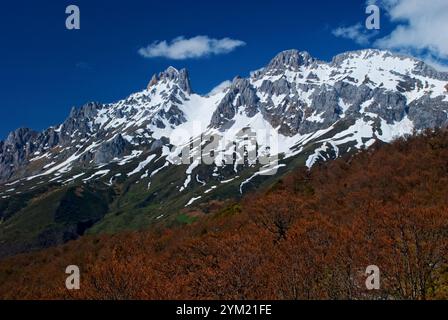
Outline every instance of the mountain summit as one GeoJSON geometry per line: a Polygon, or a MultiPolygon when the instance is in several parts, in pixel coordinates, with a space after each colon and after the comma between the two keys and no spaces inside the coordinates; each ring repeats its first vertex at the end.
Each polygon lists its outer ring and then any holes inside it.
{"type": "Polygon", "coordinates": [[[181,69],[180,71],[170,65],[165,71],[158,74],[153,75],[149,83],[147,88],[148,90],[155,85],[160,82],[167,82],[172,81],[179,85],[181,89],[189,94],[192,93],[190,81],[187,69],[181,69]]]}
{"type": "Polygon", "coordinates": [[[266,70],[273,71],[286,71],[284,70],[298,71],[302,67],[308,67],[316,61],[308,52],[304,51],[301,52],[292,48],[291,50],[287,50],[280,53],[273,59],[271,61],[267,66],[266,70]]]}

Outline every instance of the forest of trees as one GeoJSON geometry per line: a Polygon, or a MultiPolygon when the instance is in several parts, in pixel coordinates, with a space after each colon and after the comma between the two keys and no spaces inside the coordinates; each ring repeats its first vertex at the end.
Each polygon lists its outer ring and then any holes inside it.
{"type": "Polygon", "coordinates": [[[375,146],[350,158],[335,160],[309,170],[301,169],[283,179],[266,191],[249,194],[239,202],[232,202],[186,226],[169,228],[155,227],[146,231],[125,233],[117,235],[87,236],[59,247],[0,260],[0,298],[7,299],[448,299],[448,131],[437,130],[398,140],[392,144],[375,146]],[[65,286],[65,268],[69,265],[79,265],[81,272],[81,290],[68,291],[65,286]],[[381,272],[381,286],[379,290],[366,290],[366,267],[370,265],[377,265],[381,272]]]}

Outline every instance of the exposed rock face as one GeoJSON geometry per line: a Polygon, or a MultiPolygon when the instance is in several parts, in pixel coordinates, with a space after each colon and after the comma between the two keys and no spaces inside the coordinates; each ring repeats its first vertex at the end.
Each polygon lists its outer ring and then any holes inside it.
{"type": "Polygon", "coordinates": [[[446,126],[448,122],[446,118],[448,114],[448,102],[441,97],[432,100],[429,96],[425,96],[410,103],[408,109],[408,114],[409,118],[414,124],[416,129],[433,128],[446,126]]]}
{"type": "MultiPolygon", "coordinates": [[[[330,64],[312,58],[308,53],[295,50],[288,50],[277,55],[265,68],[254,73],[251,79],[236,79],[214,113],[211,122],[212,127],[217,128],[230,122],[242,108],[248,117],[260,111],[266,120],[275,127],[280,126],[280,133],[289,136],[297,134],[307,134],[327,127],[343,118],[361,119],[365,113],[375,114],[390,124],[400,121],[406,116],[415,121],[415,128],[419,130],[424,128],[438,126],[447,120],[443,114],[447,107],[443,97],[432,97],[428,81],[424,81],[420,76],[444,81],[447,75],[436,71],[417,60],[378,50],[370,50],[346,53],[336,56],[330,64]],[[397,78],[395,88],[385,88],[383,83],[373,81],[367,69],[361,80],[351,76],[352,70],[360,66],[349,66],[352,61],[356,64],[358,60],[367,61],[393,59],[415,64],[412,71],[414,75],[399,73],[392,69],[387,71],[392,76],[397,78]],[[427,91],[418,101],[409,101],[408,93],[416,91],[422,92],[427,91]],[[332,83],[320,78],[323,73],[332,83]],[[436,108],[422,108],[422,103],[436,108]],[[415,111],[422,109],[420,114],[415,111]],[[277,100],[281,96],[281,103],[277,100]]],[[[382,70],[379,64],[378,71],[382,70]]]]}
{"type": "Polygon", "coordinates": [[[173,82],[177,84],[180,88],[180,89],[189,94],[192,93],[190,81],[187,69],[182,69],[179,71],[173,67],[169,67],[166,71],[162,72],[157,75],[155,74],[150,81],[147,88],[149,91],[155,85],[160,82],[165,83],[173,82]]]}
{"type": "Polygon", "coordinates": [[[151,90],[152,87],[156,85],[159,80],[157,75],[155,74],[154,74],[149,83],[147,87],[147,90],[151,90]]]}
{"type": "Polygon", "coordinates": [[[121,134],[119,134],[111,140],[104,143],[95,151],[94,158],[94,162],[97,164],[107,164],[112,160],[116,158],[121,158],[129,152],[130,148],[130,144],[123,138],[121,134]]]}
{"type": "Polygon", "coordinates": [[[281,74],[288,70],[293,71],[299,71],[301,67],[308,67],[314,64],[317,61],[307,52],[300,52],[297,50],[288,50],[280,53],[270,62],[264,71],[263,75],[264,74],[276,75],[281,74]]]}
{"type": "Polygon", "coordinates": [[[15,171],[26,163],[28,158],[37,148],[32,143],[38,135],[38,133],[27,128],[20,128],[10,133],[5,141],[0,143],[0,182],[7,179],[12,176],[15,171]]]}
{"type": "Polygon", "coordinates": [[[226,95],[218,106],[211,119],[210,126],[217,128],[226,124],[230,120],[234,118],[236,114],[240,111],[244,112],[247,116],[252,117],[258,112],[259,99],[257,96],[255,88],[251,85],[249,80],[237,77],[235,78],[226,95]]]}

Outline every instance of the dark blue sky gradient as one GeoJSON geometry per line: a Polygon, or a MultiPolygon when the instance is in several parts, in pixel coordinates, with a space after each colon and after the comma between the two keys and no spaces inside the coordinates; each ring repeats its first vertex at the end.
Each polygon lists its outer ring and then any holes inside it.
{"type": "Polygon", "coordinates": [[[25,1],[17,0],[13,2],[2,2],[0,22],[1,49],[0,58],[0,139],[5,138],[8,132],[18,127],[29,127],[38,130],[63,122],[72,106],[79,106],[89,101],[113,102],[145,87],[152,74],[163,70],[170,65],[179,68],[186,67],[190,73],[193,89],[199,93],[206,93],[222,81],[231,79],[237,75],[247,76],[250,71],[266,65],[270,59],[282,50],[293,48],[309,51],[315,57],[326,60],[343,51],[360,49],[354,42],[334,37],[330,31],[339,26],[365,22],[364,1],[357,0],[343,1],[255,0],[247,1],[183,1],[177,0],[165,1],[57,0],[25,1]],[[146,59],[137,54],[138,49],[157,40],[170,40],[179,36],[192,37],[197,35],[206,35],[213,38],[228,37],[244,41],[248,44],[229,54],[179,61],[161,59],[146,59]],[[70,4],[79,5],[81,12],[81,31],[70,31],[65,28],[65,7],[70,4]]]}

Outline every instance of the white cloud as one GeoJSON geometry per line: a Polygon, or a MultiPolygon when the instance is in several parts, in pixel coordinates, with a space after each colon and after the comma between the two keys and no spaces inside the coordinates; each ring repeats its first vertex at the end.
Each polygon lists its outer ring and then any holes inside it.
{"type": "Polygon", "coordinates": [[[359,23],[352,26],[344,27],[340,27],[332,31],[333,35],[344,38],[354,40],[357,44],[362,45],[368,45],[370,42],[370,38],[374,37],[377,33],[377,32],[368,31],[365,27],[360,24],[362,23],[359,23]]]}
{"type": "Polygon", "coordinates": [[[370,46],[383,49],[388,49],[402,53],[416,56],[423,60],[437,69],[442,70],[447,70],[448,66],[448,0],[367,0],[366,5],[376,4],[380,7],[381,13],[381,19],[388,18],[395,26],[389,34],[373,41],[371,40],[379,33],[371,33],[360,23],[347,27],[338,28],[332,31],[335,36],[351,39],[362,46],[370,46]]]}
{"type": "Polygon", "coordinates": [[[170,42],[164,41],[157,41],[144,48],[139,49],[139,54],[146,58],[151,58],[160,57],[177,60],[180,60],[192,58],[198,58],[206,56],[230,53],[237,48],[245,45],[246,43],[242,41],[228,38],[219,39],[215,39],[204,36],[198,36],[191,38],[179,37],[174,39],[170,42]]]}
{"type": "Polygon", "coordinates": [[[382,38],[375,41],[374,45],[381,48],[407,50],[411,52],[429,52],[429,54],[437,59],[448,59],[448,0],[432,0],[428,1],[414,0],[381,0],[376,2],[387,11],[391,21],[398,24],[390,34],[382,38]]]}

